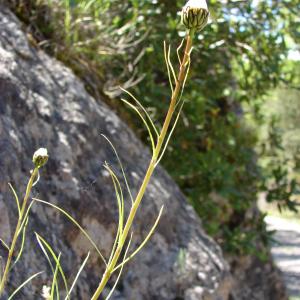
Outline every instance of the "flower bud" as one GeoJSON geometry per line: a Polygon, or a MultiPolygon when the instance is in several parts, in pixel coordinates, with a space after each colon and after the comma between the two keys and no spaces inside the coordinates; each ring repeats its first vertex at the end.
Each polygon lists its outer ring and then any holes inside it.
{"type": "Polygon", "coordinates": [[[206,0],[189,0],[183,8],[182,11],[182,22],[186,27],[188,29],[194,29],[199,31],[203,29],[207,23],[209,17],[209,13],[207,5],[206,0]]]}
{"type": "Polygon", "coordinates": [[[40,148],[34,153],[33,158],[33,160],[32,160],[36,168],[39,168],[43,166],[47,163],[48,159],[48,153],[46,148],[40,148]]]}

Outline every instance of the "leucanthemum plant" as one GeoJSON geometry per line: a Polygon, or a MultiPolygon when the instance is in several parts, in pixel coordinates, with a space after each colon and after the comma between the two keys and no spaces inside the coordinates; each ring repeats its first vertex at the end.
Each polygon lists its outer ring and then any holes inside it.
{"type": "MultiPolygon", "coordinates": [[[[80,229],[96,250],[105,266],[105,271],[96,290],[90,299],[98,300],[112,275],[118,273],[116,281],[106,299],[110,298],[118,283],[124,267],[145,245],[157,227],[163,211],[162,206],[153,226],[144,240],[137,249],[129,253],[133,235],[132,226],[136,215],[154,170],[162,159],[177,123],[185,102],[182,96],[191,64],[191,53],[195,32],[202,30],[208,22],[209,11],[205,0],[189,0],[182,9],[181,18],[183,24],[186,28],[186,35],[177,49],[178,65],[177,73],[171,61],[171,47],[164,42],[164,54],[171,92],[169,107],[161,131],[156,127],[147,111],[138,100],[129,91],[122,89],[124,93],[128,95],[131,100],[122,99],[127,105],[135,111],[148,130],[152,151],[152,157],[137,195],[133,197],[121,162],[118,155],[117,151],[107,137],[104,137],[109,143],[118,159],[131,201],[131,207],[127,217],[125,213],[123,192],[118,178],[107,162],[104,166],[111,176],[118,204],[119,216],[118,227],[114,243],[109,258],[104,257],[97,246],[87,233],[70,214],[54,204],[35,198],[29,201],[31,190],[39,178],[39,169],[48,161],[48,154],[46,149],[42,148],[35,153],[33,158],[34,168],[31,175],[23,201],[21,205],[14,189],[10,186],[17,202],[19,217],[14,236],[10,245],[5,244],[9,253],[0,283],[0,296],[4,291],[11,266],[19,260],[22,252],[30,209],[34,202],[49,206],[59,211],[80,229]],[[22,239],[21,248],[14,262],[12,262],[14,254],[16,254],[16,243],[19,238],[22,239]]],[[[85,258],[71,286],[68,286],[68,282],[60,263],[61,254],[56,254],[45,238],[35,233],[38,242],[51,268],[53,274],[52,285],[42,291],[43,297],[47,299],[60,299],[60,292],[58,286],[58,277],[62,277],[66,295],[65,299],[69,299],[75,284],[81,272],[89,258],[89,253],[85,258]]],[[[40,273],[33,275],[20,286],[12,295],[10,299],[26,284],[40,273]]]]}

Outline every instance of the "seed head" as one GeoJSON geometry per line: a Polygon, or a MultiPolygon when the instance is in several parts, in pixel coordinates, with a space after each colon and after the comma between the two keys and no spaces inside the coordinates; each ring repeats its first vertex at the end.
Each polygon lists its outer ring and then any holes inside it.
{"type": "Polygon", "coordinates": [[[48,159],[48,153],[46,148],[40,148],[34,153],[33,158],[33,160],[32,160],[36,168],[39,168],[43,166],[47,163],[48,159]]]}
{"type": "Polygon", "coordinates": [[[189,0],[183,8],[182,11],[182,22],[186,27],[188,29],[194,29],[198,31],[202,30],[204,28],[208,21],[209,15],[209,11],[207,5],[206,0],[189,0]]]}

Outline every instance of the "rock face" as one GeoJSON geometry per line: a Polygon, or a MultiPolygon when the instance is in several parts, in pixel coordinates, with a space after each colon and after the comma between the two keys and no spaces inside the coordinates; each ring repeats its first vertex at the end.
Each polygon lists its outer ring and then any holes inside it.
{"type": "MultiPolygon", "coordinates": [[[[108,161],[121,179],[121,173],[111,147],[100,134],[108,136],[117,149],[126,172],[134,195],[137,191],[150,158],[149,153],[126,126],[107,106],[91,97],[85,90],[82,84],[69,69],[29,44],[18,20],[8,9],[0,5],[0,210],[0,235],[8,244],[18,217],[14,200],[7,183],[11,182],[20,196],[23,195],[32,165],[31,156],[38,147],[47,147],[50,157],[48,163],[41,171],[41,179],[34,189],[34,196],[60,206],[72,214],[76,219],[91,235],[107,258],[111,249],[116,229],[117,215],[116,199],[110,177],[103,167],[104,162],[108,161]]],[[[132,249],[138,246],[153,224],[161,206],[165,205],[165,210],[157,230],[146,247],[133,261],[126,266],[119,285],[112,299],[142,300],[153,299],[165,300],[180,299],[190,300],[211,299],[228,300],[230,287],[228,268],[216,243],[205,234],[197,217],[177,187],[163,169],[157,168],[138,214],[134,229],[132,249]]],[[[80,264],[90,250],[91,257],[79,280],[72,299],[89,299],[95,289],[103,271],[103,267],[86,239],[63,215],[51,208],[38,204],[33,204],[28,225],[24,254],[11,273],[7,290],[10,292],[23,281],[36,272],[47,270],[22,290],[18,299],[41,299],[42,285],[49,285],[52,278],[49,266],[38,245],[34,235],[35,230],[50,243],[57,253],[61,252],[61,261],[68,278],[74,278],[80,264]]],[[[5,258],[6,252],[1,248],[0,255],[5,258]]],[[[130,205],[128,196],[126,200],[130,205]]]]}
{"type": "Polygon", "coordinates": [[[231,272],[233,279],[231,287],[231,299],[238,300],[253,300],[251,299],[260,300],[288,300],[287,293],[280,274],[276,268],[270,256],[268,260],[264,261],[259,260],[257,257],[247,256],[242,257],[229,257],[226,259],[230,262],[231,268],[231,272]]]}

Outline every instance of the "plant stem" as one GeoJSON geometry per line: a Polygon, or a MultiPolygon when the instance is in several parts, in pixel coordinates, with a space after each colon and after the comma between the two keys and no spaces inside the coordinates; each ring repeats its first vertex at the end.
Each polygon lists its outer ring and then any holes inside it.
{"type": "Polygon", "coordinates": [[[184,80],[186,76],[187,66],[190,56],[192,46],[192,42],[194,31],[190,30],[187,34],[186,41],[184,56],[181,63],[179,73],[174,91],[172,95],[168,111],[160,134],[151,160],[144,178],[138,193],[130,211],[127,221],[125,226],[119,243],[111,261],[109,265],[108,265],[100,283],[91,300],[97,300],[102,292],[108,281],[118,261],[124,245],[138,208],[143,197],[156,165],[157,160],[158,158],[167,133],[175,110],[176,105],[184,80]]]}
{"type": "Polygon", "coordinates": [[[21,209],[16,227],[9,250],[8,256],[5,267],[4,271],[3,276],[0,283],[0,296],[3,294],[6,284],[8,278],[9,270],[10,272],[10,267],[15,249],[16,243],[17,242],[23,220],[24,214],[26,211],[27,204],[31,191],[34,182],[38,174],[38,168],[35,168],[32,172],[31,176],[28,182],[26,190],[21,209]]]}

